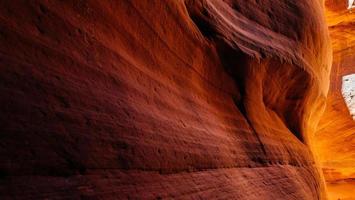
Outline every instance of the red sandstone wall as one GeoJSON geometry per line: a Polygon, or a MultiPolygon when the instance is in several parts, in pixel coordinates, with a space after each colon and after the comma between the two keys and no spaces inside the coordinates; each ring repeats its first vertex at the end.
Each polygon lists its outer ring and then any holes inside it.
{"type": "Polygon", "coordinates": [[[321,119],[317,130],[315,134],[314,143],[318,159],[322,166],[327,183],[328,195],[330,199],[355,199],[354,193],[355,187],[354,181],[355,175],[355,122],[351,117],[341,94],[342,80],[342,76],[355,73],[355,26],[354,22],[355,18],[355,13],[346,9],[347,7],[347,1],[335,0],[328,0],[325,2],[326,20],[329,27],[333,51],[333,57],[334,59],[332,68],[330,89],[327,101],[327,107],[321,119]]]}
{"type": "Polygon", "coordinates": [[[256,2],[252,1],[172,1],[130,0],[114,1],[34,1],[16,0],[0,2],[0,114],[0,199],[77,199],[82,198],[103,199],[324,199],[322,182],[307,144],[323,107],[328,86],[330,51],[326,29],[318,0],[293,1],[289,0],[256,2]]]}

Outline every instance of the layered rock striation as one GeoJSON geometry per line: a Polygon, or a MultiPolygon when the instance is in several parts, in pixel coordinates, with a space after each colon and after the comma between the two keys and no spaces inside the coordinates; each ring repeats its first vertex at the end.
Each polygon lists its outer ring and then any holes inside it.
{"type": "Polygon", "coordinates": [[[330,195],[330,199],[354,199],[355,182],[354,184],[355,172],[355,122],[349,112],[341,92],[343,81],[343,77],[355,73],[355,17],[354,11],[347,9],[347,2],[338,0],[328,0],[325,2],[326,16],[326,20],[329,28],[333,50],[333,59],[331,78],[331,83],[325,112],[320,121],[319,128],[316,132],[314,140],[315,147],[318,159],[322,165],[327,182],[330,195]]]}
{"type": "Polygon", "coordinates": [[[0,199],[76,199],[82,198],[103,199],[261,199],[325,199],[322,179],[310,148],[315,129],[324,109],[329,85],[331,50],[321,2],[317,0],[291,1],[197,0],[163,1],[140,0],[104,1],[36,1],[0,1],[0,94],[0,199]]]}

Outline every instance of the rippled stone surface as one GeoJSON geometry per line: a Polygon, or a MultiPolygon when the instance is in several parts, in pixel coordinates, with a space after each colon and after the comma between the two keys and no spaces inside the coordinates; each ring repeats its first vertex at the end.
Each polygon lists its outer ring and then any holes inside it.
{"type": "Polygon", "coordinates": [[[324,108],[328,91],[331,60],[331,49],[321,3],[317,0],[270,0],[256,1],[234,0],[216,1],[210,0],[160,1],[156,0],[84,1],[38,1],[15,0],[0,2],[0,106],[0,199],[234,199],[324,199],[323,180],[309,148],[324,108]]]}
{"type": "Polygon", "coordinates": [[[331,77],[331,83],[327,101],[327,107],[319,125],[319,129],[316,133],[314,139],[316,151],[324,172],[328,187],[328,191],[330,199],[355,199],[354,194],[348,191],[355,191],[355,184],[352,182],[355,177],[355,123],[350,114],[342,94],[343,77],[355,73],[355,17],[355,13],[347,8],[347,2],[339,0],[328,0],[325,2],[326,16],[326,20],[329,28],[333,49],[333,63],[331,77]]]}

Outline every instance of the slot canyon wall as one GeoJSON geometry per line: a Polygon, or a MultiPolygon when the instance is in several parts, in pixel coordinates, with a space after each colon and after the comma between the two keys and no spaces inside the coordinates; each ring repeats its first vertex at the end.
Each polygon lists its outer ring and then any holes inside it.
{"type": "Polygon", "coordinates": [[[165,0],[137,0],[103,1],[5,0],[0,3],[0,199],[256,199],[325,199],[326,195],[321,172],[311,152],[313,137],[327,101],[332,54],[322,2],[318,0],[252,0],[165,0]]]}
{"type": "Polygon", "coordinates": [[[355,122],[350,115],[341,92],[343,76],[355,73],[355,15],[354,10],[347,10],[347,2],[339,0],[328,0],[325,2],[326,14],[326,20],[329,27],[333,50],[333,63],[331,77],[331,83],[329,93],[327,100],[327,106],[319,125],[319,130],[315,133],[314,143],[318,158],[321,163],[327,183],[328,193],[330,199],[355,199],[355,122]]]}

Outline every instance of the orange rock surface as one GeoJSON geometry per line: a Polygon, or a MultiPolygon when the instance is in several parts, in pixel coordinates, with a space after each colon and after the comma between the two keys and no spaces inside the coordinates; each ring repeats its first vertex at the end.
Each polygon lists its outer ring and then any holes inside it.
{"type": "Polygon", "coordinates": [[[347,2],[338,0],[328,0],[325,2],[326,8],[326,20],[329,27],[333,50],[333,58],[334,58],[331,76],[331,84],[329,94],[327,100],[327,105],[325,113],[320,122],[318,131],[316,132],[314,142],[317,156],[321,163],[327,182],[329,199],[355,199],[355,122],[352,118],[341,94],[342,82],[342,77],[346,75],[355,73],[355,14],[352,10],[347,10],[347,2]]]}
{"type": "Polygon", "coordinates": [[[257,0],[253,1],[237,0],[136,0],[102,1],[6,0],[0,2],[0,176],[0,199],[251,199],[284,199],[305,200],[326,198],[322,176],[312,153],[314,135],[324,110],[328,91],[332,53],[322,3],[318,0],[257,0]]]}

